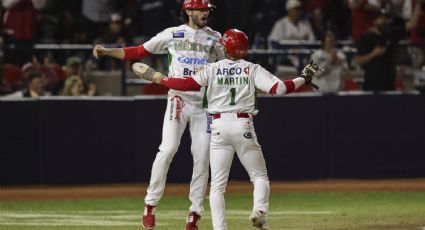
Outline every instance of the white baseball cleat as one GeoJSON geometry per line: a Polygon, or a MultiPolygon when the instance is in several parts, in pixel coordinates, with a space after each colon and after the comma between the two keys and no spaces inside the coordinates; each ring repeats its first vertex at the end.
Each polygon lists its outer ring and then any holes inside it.
{"type": "Polygon", "coordinates": [[[267,217],[266,213],[265,213],[261,211],[253,211],[249,218],[250,221],[252,222],[253,226],[261,230],[268,230],[270,229],[267,221],[267,217]]]}

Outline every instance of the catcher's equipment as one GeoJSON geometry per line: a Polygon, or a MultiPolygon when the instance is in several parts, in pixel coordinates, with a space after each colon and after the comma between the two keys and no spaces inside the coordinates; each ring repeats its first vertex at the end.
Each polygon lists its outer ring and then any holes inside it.
{"type": "Polygon", "coordinates": [[[184,0],[183,4],[182,5],[182,11],[196,9],[208,9],[215,8],[215,6],[211,4],[209,0],[184,0]]]}
{"type": "Polygon", "coordinates": [[[238,58],[244,58],[247,54],[249,44],[247,35],[243,32],[239,30],[235,29],[230,29],[225,32],[223,36],[220,40],[220,43],[225,47],[227,55],[238,58]]]}
{"type": "Polygon", "coordinates": [[[140,77],[146,80],[151,81],[158,84],[162,81],[161,80],[166,76],[161,73],[154,70],[154,69],[147,65],[143,63],[135,62],[132,66],[133,71],[140,77]]]}
{"type": "Polygon", "coordinates": [[[316,89],[319,89],[319,87],[313,83],[312,82],[312,78],[317,75],[318,75],[320,71],[323,72],[324,70],[324,69],[320,67],[311,60],[310,63],[305,66],[304,67],[301,72],[301,78],[302,76],[305,80],[306,84],[307,84],[316,89]]]}

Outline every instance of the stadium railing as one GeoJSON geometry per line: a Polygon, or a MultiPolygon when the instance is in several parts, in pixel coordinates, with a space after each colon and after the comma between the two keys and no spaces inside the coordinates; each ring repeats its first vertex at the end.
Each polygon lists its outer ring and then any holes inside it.
{"type": "MultiPolygon", "coordinates": [[[[270,49],[249,49],[247,60],[257,61],[260,60],[267,62],[269,71],[273,72],[277,69],[279,57],[288,55],[297,56],[300,64],[296,67],[299,71],[305,63],[309,61],[309,57],[315,50],[320,49],[321,44],[320,41],[294,41],[284,40],[286,41],[272,42],[270,49]]],[[[93,44],[36,44],[31,47],[25,46],[17,46],[13,44],[3,44],[3,49],[26,49],[30,48],[37,52],[47,51],[51,52],[74,51],[87,52],[87,55],[84,61],[95,58],[92,55],[93,44]]],[[[127,68],[125,63],[123,60],[120,65],[121,81],[121,95],[123,96],[127,95],[127,86],[132,85],[140,85],[148,83],[146,80],[140,79],[128,78],[127,68]]],[[[336,47],[346,54],[348,62],[350,63],[353,56],[356,54],[357,50],[353,42],[349,40],[340,40],[336,42],[336,47]]],[[[424,45],[422,44],[414,44],[408,41],[399,42],[400,46],[406,46],[411,47],[424,45]]],[[[104,47],[122,47],[115,44],[108,44],[104,47]]],[[[166,54],[162,55],[165,57],[166,54]]]]}

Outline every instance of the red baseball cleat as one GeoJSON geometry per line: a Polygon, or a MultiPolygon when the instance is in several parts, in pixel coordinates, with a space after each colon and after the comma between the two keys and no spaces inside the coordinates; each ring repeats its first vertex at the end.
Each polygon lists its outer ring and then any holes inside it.
{"type": "Polygon", "coordinates": [[[154,228],[155,226],[155,212],[156,206],[152,206],[152,205],[145,204],[144,212],[142,218],[142,223],[143,227],[150,230],[154,228]]]}
{"type": "Polygon", "coordinates": [[[187,218],[186,223],[186,230],[198,230],[198,223],[201,218],[202,217],[195,212],[190,212],[187,218]]]}

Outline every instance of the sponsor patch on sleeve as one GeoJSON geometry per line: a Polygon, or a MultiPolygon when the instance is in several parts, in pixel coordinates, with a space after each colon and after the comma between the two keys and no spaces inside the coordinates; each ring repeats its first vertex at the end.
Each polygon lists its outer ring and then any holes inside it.
{"type": "Polygon", "coordinates": [[[175,31],[177,32],[173,32],[173,38],[184,38],[184,32],[180,31],[175,31]]]}

